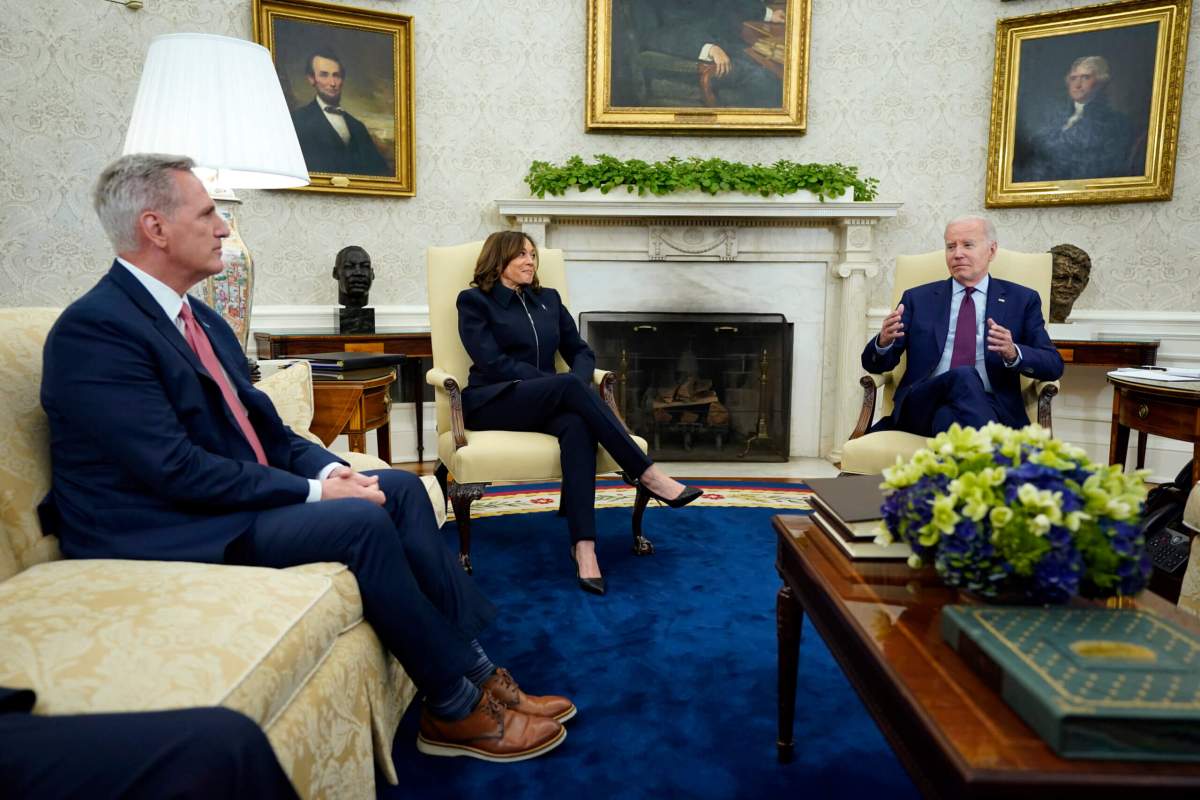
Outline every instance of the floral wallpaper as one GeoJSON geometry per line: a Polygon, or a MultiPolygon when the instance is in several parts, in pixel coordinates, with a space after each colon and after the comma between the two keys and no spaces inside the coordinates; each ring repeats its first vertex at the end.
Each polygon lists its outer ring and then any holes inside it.
{"type": "MultiPolygon", "coordinates": [[[[881,258],[936,248],[946,218],[982,210],[996,19],[1088,4],[1077,0],[813,0],[809,132],[803,137],[674,137],[590,135],[583,131],[586,1],[578,0],[355,0],[357,6],[413,15],[415,40],[417,197],[361,198],[297,192],[244,192],[240,227],[258,262],[257,304],[331,304],[337,299],[330,271],[336,250],[355,242],[373,256],[377,278],[371,297],[375,304],[424,304],[424,247],[478,238],[501,225],[493,200],[526,195],[522,178],[530,161],[600,153],[651,159],[692,154],[764,162],[780,159],[851,162],[880,180],[881,198],[905,202],[901,215],[880,229],[881,258]]],[[[108,266],[111,251],[90,208],[89,190],[100,169],[119,153],[147,45],[161,32],[199,31],[251,38],[251,0],[150,0],[136,13],[104,0],[59,0],[37,4],[8,3],[0,20],[0,69],[7,79],[9,103],[0,131],[0,305],[61,305],[85,291],[108,266]]],[[[1200,243],[1200,146],[1197,140],[1197,47],[1189,53],[1174,201],[1162,203],[994,211],[1003,246],[1037,251],[1065,241],[1080,246],[1093,256],[1092,281],[1075,308],[1183,311],[1200,309],[1200,266],[1192,258],[1200,243]]],[[[872,305],[887,303],[886,270],[873,288],[872,305]]]]}

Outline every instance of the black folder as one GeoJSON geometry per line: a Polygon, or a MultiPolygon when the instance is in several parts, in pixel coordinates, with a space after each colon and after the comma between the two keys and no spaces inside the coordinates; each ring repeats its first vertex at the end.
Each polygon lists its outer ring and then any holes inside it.
{"type": "Polygon", "coordinates": [[[403,354],[391,354],[374,352],[348,351],[341,352],[329,352],[300,355],[296,357],[309,361],[313,370],[336,371],[356,370],[375,367],[386,367],[402,364],[406,358],[403,354]]]}
{"type": "Polygon", "coordinates": [[[806,485],[841,522],[848,524],[882,519],[881,508],[884,498],[880,485],[884,482],[881,475],[848,476],[834,478],[805,480],[806,485]]]}

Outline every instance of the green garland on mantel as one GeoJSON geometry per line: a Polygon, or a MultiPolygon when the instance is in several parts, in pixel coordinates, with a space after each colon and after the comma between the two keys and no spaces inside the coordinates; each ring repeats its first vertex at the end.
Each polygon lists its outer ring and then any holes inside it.
{"type": "Polygon", "coordinates": [[[582,191],[594,188],[605,194],[619,187],[643,196],[648,194],[661,196],[680,191],[697,190],[713,195],[723,192],[739,192],[764,196],[783,195],[806,189],[824,201],[826,197],[839,197],[850,187],[855,201],[870,201],[876,199],[878,182],[875,178],[859,178],[857,167],[840,164],[800,164],[781,159],[770,166],[726,161],[719,158],[676,158],[650,163],[637,159],[623,160],[604,154],[597,154],[594,163],[587,163],[578,155],[571,157],[561,166],[542,161],[533,161],[525,180],[532,193],[543,199],[547,193],[559,197],[573,186],[582,191]]]}

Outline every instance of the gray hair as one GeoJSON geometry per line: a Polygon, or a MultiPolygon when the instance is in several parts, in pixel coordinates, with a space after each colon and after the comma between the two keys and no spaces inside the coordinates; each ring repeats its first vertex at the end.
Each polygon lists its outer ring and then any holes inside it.
{"type": "Polygon", "coordinates": [[[193,160],[186,156],[138,153],[122,156],[107,166],[98,179],[93,194],[93,206],[106,233],[117,253],[136,250],[139,245],[137,228],[140,215],[147,210],[153,210],[170,217],[181,203],[171,173],[191,170],[194,166],[193,160]]]}
{"type": "Polygon", "coordinates": [[[1078,68],[1082,67],[1093,74],[1098,81],[1102,82],[1106,82],[1110,80],[1110,69],[1107,61],[1103,56],[1094,55],[1081,57],[1075,60],[1071,65],[1067,73],[1068,76],[1078,68]]]}
{"type": "Polygon", "coordinates": [[[998,242],[996,228],[990,219],[977,215],[963,215],[949,221],[946,225],[946,229],[953,225],[974,222],[982,224],[988,242],[993,243],[998,242]]]}

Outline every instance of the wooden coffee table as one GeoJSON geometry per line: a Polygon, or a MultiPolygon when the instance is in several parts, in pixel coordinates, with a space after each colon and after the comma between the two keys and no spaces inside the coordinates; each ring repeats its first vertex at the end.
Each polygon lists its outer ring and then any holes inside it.
{"type": "MultiPolygon", "coordinates": [[[[942,605],[970,602],[942,584],[931,570],[912,571],[904,562],[853,562],[802,516],[774,516],[773,523],[777,536],[777,569],[784,583],[777,597],[777,626],[779,645],[779,760],[791,761],[801,622],[806,612],[918,787],[929,798],[1087,798],[1200,798],[1200,764],[1060,759],[943,641],[939,632],[942,605]]],[[[1147,592],[1137,599],[1135,607],[1172,618],[1198,631],[1200,622],[1147,592]]],[[[801,739],[820,736],[814,729],[801,739]]]]}

